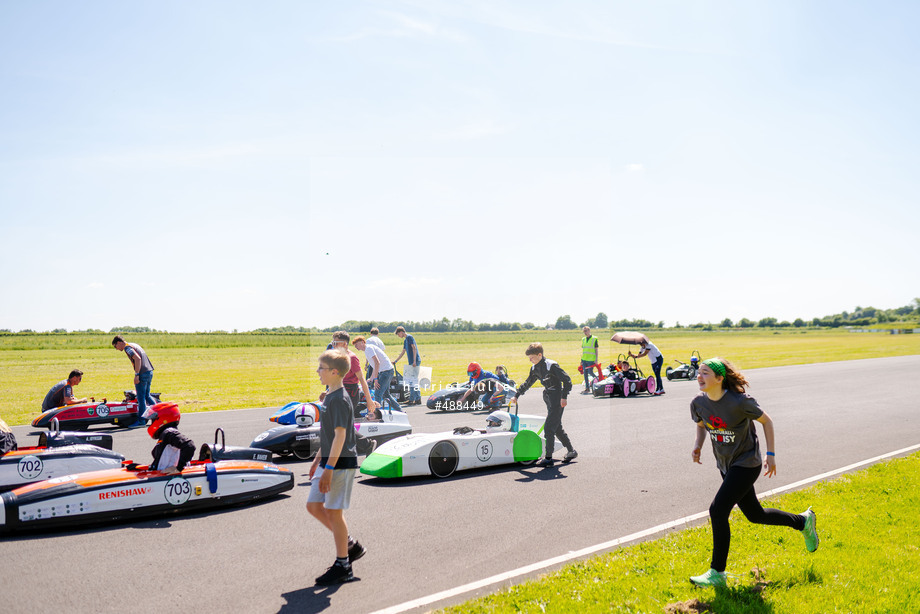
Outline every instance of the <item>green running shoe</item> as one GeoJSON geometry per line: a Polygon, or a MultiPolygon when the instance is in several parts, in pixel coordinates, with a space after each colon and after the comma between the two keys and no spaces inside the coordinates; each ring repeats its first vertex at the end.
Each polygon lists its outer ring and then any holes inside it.
{"type": "Polygon", "coordinates": [[[810,506],[802,515],[805,519],[805,525],[802,531],[805,541],[807,552],[814,552],[817,550],[819,543],[819,538],[816,529],[816,515],[812,510],[810,506]]]}
{"type": "Polygon", "coordinates": [[[699,587],[706,587],[710,586],[717,587],[725,587],[727,584],[727,576],[726,572],[719,572],[711,568],[707,572],[701,575],[690,577],[690,582],[699,587]]]}

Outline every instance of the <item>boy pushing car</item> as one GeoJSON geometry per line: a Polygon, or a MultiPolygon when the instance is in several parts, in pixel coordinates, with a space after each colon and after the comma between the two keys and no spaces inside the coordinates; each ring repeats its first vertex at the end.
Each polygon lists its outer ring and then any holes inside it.
{"type": "Polygon", "coordinates": [[[541,343],[532,343],[525,352],[533,366],[527,379],[516,391],[515,399],[521,396],[539,379],[544,387],[543,398],[547,408],[547,416],[544,426],[544,433],[546,444],[545,458],[537,462],[538,467],[553,467],[552,455],[556,437],[568,449],[563,459],[564,464],[574,460],[578,455],[562,426],[561,421],[564,408],[567,403],[567,397],[572,388],[572,381],[566,372],[554,361],[546,359],[543,354],[543,347],[541,343]]]}

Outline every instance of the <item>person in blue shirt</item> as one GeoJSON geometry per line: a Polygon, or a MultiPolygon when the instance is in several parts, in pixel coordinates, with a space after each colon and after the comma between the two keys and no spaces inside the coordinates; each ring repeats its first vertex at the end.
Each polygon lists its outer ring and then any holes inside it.
{"type": "Polygon", "coordinates": [[[403,372],[404,384],[410,388],[408,405],[421,405],[421,397],[419,387],[419,370],[421,362],[417,345],[413,336],[407,333],[404,327],[398,326],[394,333],[403,340],[403,349],[397,357],[392,361],[395,365],[402,356],[406,354],[408,363],[403,372]]]}

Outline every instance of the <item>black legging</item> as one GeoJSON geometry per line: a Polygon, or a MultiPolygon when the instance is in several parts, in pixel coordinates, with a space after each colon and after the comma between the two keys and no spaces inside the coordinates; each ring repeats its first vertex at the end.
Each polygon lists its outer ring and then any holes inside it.
{"type": "Polygon", "coordinates": [[[559,439],[560,443],[569,451],[573,450],[571,442],[568,436],[562,426],[561,421],[564,409],[561,405],[561,395],[550,393],[544,390],[543,399],[547,406],[547,417],[544,423],[544,436],[546,444],[545,457],[551,458],[555,445],[555,439],[559,439]]]}
{"type": "Polygon", "coordinates": [[[652,367],[656,378],[656,391],[658,390],[663,391],[663,382],[661,378],[661,369],[663,365],[664,360],[662,355],[658,355],[660,356],[652,363],[652,367]]]}
{"type": "Polygon", "coordinates": [[[725,571],[731,536],[729,521],[729,515],[736,503],[750,523],[785,526],[802,531],[806,522],[803,516],[769,508],[763,508],[758,500],[753,486],[760,474],[760,466],[751,468],[731,466],[723,476],[723,482],[709,508],[713,535],[713,548],[711,568],[720,572],[725,571]]]}

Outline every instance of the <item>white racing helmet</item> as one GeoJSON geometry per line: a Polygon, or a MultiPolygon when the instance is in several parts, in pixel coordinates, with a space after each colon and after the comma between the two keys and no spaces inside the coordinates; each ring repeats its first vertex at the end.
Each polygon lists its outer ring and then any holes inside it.
{"type": "Polygon", "coordinates": [[[294,414],[295,423],[300,426],[311,426],[316,422],[317,414],[317,409],[312,403],[304,403],[297,407],[294,414]]]}
{"type": "Polygon", "coordinates": [[[486,421],[487,425],[486,430],[488,432],[506,432],[512,430],[512,417],[508,412],[502,411],[494,411],[487,416],[486,421]]]}

